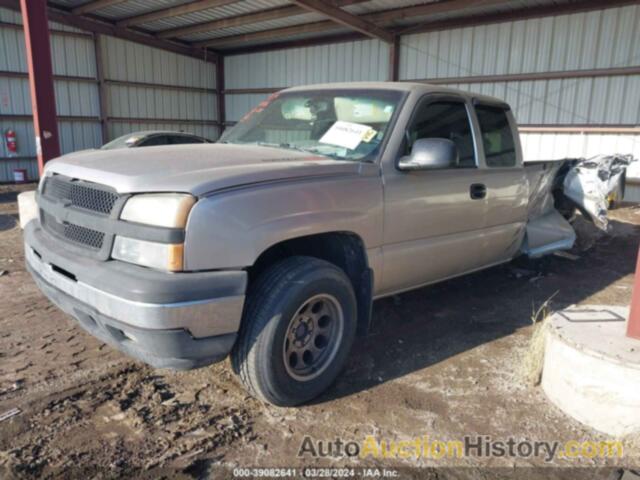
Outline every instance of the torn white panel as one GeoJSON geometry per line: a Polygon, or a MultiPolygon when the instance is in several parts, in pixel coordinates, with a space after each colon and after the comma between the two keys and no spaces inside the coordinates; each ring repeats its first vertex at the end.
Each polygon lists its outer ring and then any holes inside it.
{"type": "Polygon", "coordinates": [[[608,227],[607,211],[610,199],[614,197],[618,200],[622,195],[622,179],[627,166],[631,164],[634,159],[631,155],[601,155],[581,160],[567,172],[564,183],[563,193],[570,199],[585,213],[589,216],[595,225],[606,232],[608,227]]]}
{"type": "Polygon", "coordinates": [[[552,209],[541,216],[531,220],[527,223],[525,239],[522,249],[525,254],[532,258],[539,257],[560,250],[567,250],[572,248],[576,239],[576,235],[574,230],[570,223],[555,209],[552,209]]]}

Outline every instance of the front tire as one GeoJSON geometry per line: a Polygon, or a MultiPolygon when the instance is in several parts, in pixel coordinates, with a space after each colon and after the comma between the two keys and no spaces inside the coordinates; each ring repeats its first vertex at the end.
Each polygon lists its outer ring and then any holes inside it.
{"type": "Polygon", "coordinates": [[[355,336],[357,319],[356,300],[352,284],[344,272],[333,264],[313,257],[295,256],[275,264],[262,273],[250,290],[247,299],[239,337],[231,355],[233,369],[251,394],[265,401],[280,406],[293,406],[309,401],[327,389],[337,376],[344,365],[355,336]]]}

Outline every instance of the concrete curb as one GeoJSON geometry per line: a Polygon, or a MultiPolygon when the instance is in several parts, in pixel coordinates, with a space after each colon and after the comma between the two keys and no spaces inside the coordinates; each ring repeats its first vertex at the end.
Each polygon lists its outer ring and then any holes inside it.
{"type": "Polygon", "coordinates": [[[640,432],[640,341],[630,339],[625,336],[628,308],[596,305],[572,307],[554,314],[549,321],[545,344],[545,355],[542,382],[542,387],[549,399],[569,416],[601,432],[618,437],[640,432]]]}

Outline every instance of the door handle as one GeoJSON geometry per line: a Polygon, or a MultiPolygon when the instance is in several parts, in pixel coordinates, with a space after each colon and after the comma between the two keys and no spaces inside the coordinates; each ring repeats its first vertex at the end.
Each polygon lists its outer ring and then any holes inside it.
{"type": "Polygon", "coordinates": [[[487,193],[487,189],[486,185],[482,184],[471,184],[470,189],[470,195],[471,199],[481,199],[485,198],[487,193]]]}

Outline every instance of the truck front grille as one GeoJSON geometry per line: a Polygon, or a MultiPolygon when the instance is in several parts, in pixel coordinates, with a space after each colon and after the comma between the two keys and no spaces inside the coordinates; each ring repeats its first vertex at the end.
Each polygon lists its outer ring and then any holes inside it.
{"type": "Polygon", "coordinates": [[[71,242],[82,246],[97,250],[102,249],[105,234],[101,232],[77,225],[65,222],[58,222],[55,217],[41,210],[41,217],[44,228],[50,232],[71,242]]]}
{"type": "Polygon", "coordinates": [[[43,189],[43,194],[53,199],[66,201],[72,206],[107,215],[111,213],[115,204],[119,197],[116,192],[100,185],[82,181],[70,179],[55,175],[46,179],[43,189]]]}

